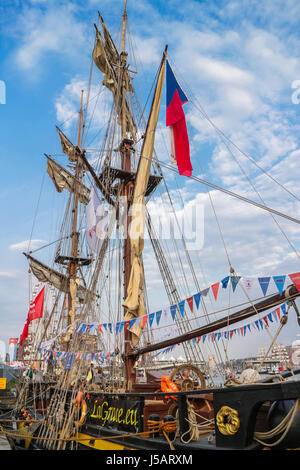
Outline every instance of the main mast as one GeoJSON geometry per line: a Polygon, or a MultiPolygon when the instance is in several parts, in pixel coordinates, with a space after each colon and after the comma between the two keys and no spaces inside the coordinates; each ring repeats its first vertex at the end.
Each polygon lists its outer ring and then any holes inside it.
{"type": "MultiPolygon", "coordinates": [[[[122,92],[122,140],[121,144],[122,168],[125,172],[131,173],[131,150],[133,142],[127,138],[126,129],[126,84],[127,62],[127,54],[125,50],[126,24],[127,16],[126,10],[127,4],[127,0],[125,0],[122,22],[122,41],[120,58],[121,56],[121,68],[120,66],[122,84],[121,88],[122,92]]],[[[124,245],[123,249],[124,281],[124,300],[127,296],[127,293],[131,268],[131,252],[129,234],[129,225],[130,223],[129,208],[133,190],[133,182],[124,183],[123,194],[122,192],[124,206],[126,211],[124,223],[124,245]]],[[[126,328],[124,335],[125,346],[124,344],[125,360],[126,389],[130,391],[135,380],[134,367],[134,359],[127,356],[132,347],[131,341],[132,335],[130,331],[126,328]]]]}

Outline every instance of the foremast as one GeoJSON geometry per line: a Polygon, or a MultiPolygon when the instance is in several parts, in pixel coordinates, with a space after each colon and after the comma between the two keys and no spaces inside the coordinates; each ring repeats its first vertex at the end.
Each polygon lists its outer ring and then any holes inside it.
{"type": "MultiPolygon", "coordinates": [[[[68,307],[67,326],[73,325],[75,318],[75,312],[76,292],[78,285],[77,277],[78,265],[78,254],[79,234],[77,229],[78,217],[79,193],[78,188],[78,184],[80,179],[80,175],[82,167],[81,163],[79,159],[77,159],[75,169],[74,192],[72,215],[73,217],[72,223],[71,246],[71,258],[69,266],[69,278],[70,286],[68,296],[68,307]]],[[[81,99],[79,116],[78,137],[78,141],[77,146],[80,152],[81,140],[82,115],[83,97],[83,89],[81,92],[81,99]]],[[[69,340],[69,337],[65,338],[69,340]]]]}

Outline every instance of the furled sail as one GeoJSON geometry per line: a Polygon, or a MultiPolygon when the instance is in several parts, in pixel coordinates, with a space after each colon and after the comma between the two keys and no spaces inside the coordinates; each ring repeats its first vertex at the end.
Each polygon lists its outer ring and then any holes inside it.
{"type": "Polygon", "coordinates": [[[75,162],[79,160],[80,160],[80,150],[71,143],[70,141],[58,127],[57,128],[61,142],[62,147],[62,151],[66,154],[71,162],[75,162]]]}
{"type": "Polygon", "coordinates": [[[120,59],[119,54],[112,38],[109,32],[108,28],[107,28],[101,15],[99,14],[102,25],[104,40],[104,46],[106,54],[110,62],[111,63],[116,65],[119,63],[120,59]]]}
{"type": "MultiPolygon", "coordinates": [[[[100,32],[96,26],[96,38],[92,56],[95,64],[103,74],[103,85],[109,89],[112,92],[118,117],[118,123],[121,124],[122,120],[122,100],[121,83],[118,84],[118,76],[120,76],[120,83],[123,79],[122,74],[119,73],[120,69],[121,60],[116,48],[108,31],[102,19],[103,34],[105,39],[103,40],[100,32]],[[118,75],[115,70],[114,66],[118,66],[118,75]]],[[[125,101],[126,131],[130,133],[131,137],[136,141],[136,127],[126,99],[125,101]]],[[[126,76],[126,91],[133,91],[132,85],[127,73],[126,76]]]]}
{"type": "MultiPolygon", "coordinates": [[[[57,271],[41,262],[26,253],[25,256],[29,259],[32,272],[40,282],[47,283],[47,282],[51,284],[59,290],[69,294],[69,278],[65,275],[57,271]]],[[[93,295],[83,286],[79,285],[76,293],[78,301],[82,303],[87,295],[93,295]]]]}
{"type": "MultiPolygon", "coordinates": [[[[57,191],[62,192],[65,188],[70,192],[74,192],[75,182],[75,178],[72,174],[59,164],[48,156],[46,155],[48,160],[47,169],[48,174],[52,180],[54,184],[57,191]]],[[[88,205],[90,196],[90,191],[82,182],[78,181],[77,182],[78,198],[81,203],[88,205]]]]}
{"type": "MultiPolygon", "coordinates": [[[[127,293],[127,297],[122,305],[126,308],[125,321],[144,315],[143,277],[143,271],[141,255],[143,251],[144,245],[145,213],[145,194],[148,183],[154,145],[155,132],[157,124],[160,107],[164,79],[166,51],[165,50],[157,82],[147,126],[137,172],[134,191],[131,215],[130,233],[129,231],[131,251],[131,269],[127,293]]],[[[137,346],[141,331],[141,322],[136,322],[137,325],[135,329],[131,329],[133,346],[137,346]]]]}

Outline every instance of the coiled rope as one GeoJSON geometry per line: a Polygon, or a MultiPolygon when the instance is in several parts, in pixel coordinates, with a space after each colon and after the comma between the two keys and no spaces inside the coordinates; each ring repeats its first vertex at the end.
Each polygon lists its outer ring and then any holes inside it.
{"type": "Polygon", "coordinates": [[[288,432],[293,422],[296,415],[300,408],[300,401],[298,398],[288,413],[283,419],[276,427],[269,431],[265,432],[254,432],[254,440],[267,447],[274,447],[278,445],[284,439],[288,432]],[[277,436],[282,433],[283,433],[280,438],[276,441],[272,443],[268,443],[262,440],[265,439],[271,439],[277,436]]]}

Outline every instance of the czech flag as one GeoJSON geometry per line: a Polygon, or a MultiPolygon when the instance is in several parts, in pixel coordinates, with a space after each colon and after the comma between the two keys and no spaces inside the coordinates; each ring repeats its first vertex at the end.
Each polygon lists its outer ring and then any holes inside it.
{"type": "Polygon", "coordinates": [[[190,177],[192,174],[192,167],[190,159],[190,155],[189,142],[186,124],[185,116],[182,105],[189,100],[178,83],[170,66],[168,61],[166,61],[166,84],[167,88],[166,99],[166,125],[170,127],[171,139],[171,155],[172,161],[177,163],[179,174],[190,177]]]}

